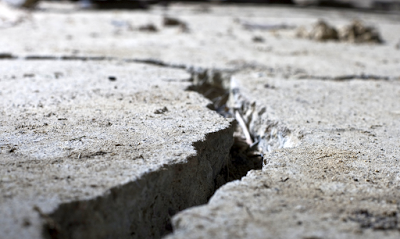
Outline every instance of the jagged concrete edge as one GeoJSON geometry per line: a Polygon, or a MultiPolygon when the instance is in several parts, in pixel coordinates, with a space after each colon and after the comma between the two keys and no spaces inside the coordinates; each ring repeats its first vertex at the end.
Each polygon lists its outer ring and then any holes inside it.
{"type": "MultiPolygon", "coordinates": [[[[294,129],[289,129],[282,120],[267,119],[266,123],[260,124],[258,121],[266,111],[266,106],[262,106],[259,110],[255,102],[250,102],[241,92],[241,86],[239,86],[233,75],[230,80],[230,101],[229,103],[230,107],[240,111],[244,117],[248,128],[255,141],[258,142],[258,147],[264,155],[278,148],[289,148],[299,146],[301,142],[300,141],[302,137],[302,133],[294,129]]],[[[264,164],[269,163],[264,160],[264,164]]]]}
{"type": "Polygon", "coordinates": [[[230,126],[222,130],[207,134],[204,139],[192,144],[198,154],[188,157],[185,163],[166,165],[156,170],[147,173],[138,179],[110,189],[105,194],[90,200],[75,201],[61,204],[54,212],[43,216],[43,237],[49,238],[158,238],[169,232],[170,217],[177,212],[190,207],[206,203],[215,191],[215,179],[221,169],[225,164],[229,156],[229,151],[233,143],[233,128],[231,123],[230,126]],[[203,188],[203,192],[199,192],[199,188],[203,188]]]}
{"type": "MultiPolygon", "coordinates": [[[[205,85],[216,88],[223,89],[229,93],[228,107],[231,109],[237,110],[244,116],[248,128],[255,141],[258,142],[258,147],[264,155],[278,148],[289,148],[298,146],[302,137],[302,133],[288,128],[282,121],[268,120],[266,124],[257,124],[257,121],[262,114],[266,112],[265,107],[258,111],[255,102],[250,102],[241,92],[241,86],[239,86],[234,76],[240,70],[208,69],[200,69],[192,68],[188,70],[190,71],[193,85],[187,90],[195,90],[205,85]]],[[[264,161],[264,165],[269,162],[264,161]]]]}

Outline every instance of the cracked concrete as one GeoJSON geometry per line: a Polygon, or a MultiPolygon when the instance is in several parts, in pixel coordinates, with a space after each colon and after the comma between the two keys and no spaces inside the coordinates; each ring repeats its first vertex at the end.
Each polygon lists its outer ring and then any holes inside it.
{"type": "Polygon", "coordinates": [[[0,51],[12,53],[18,56],[34,55],[55,56],[64,55],[145,59],[154,59],[171,64],[209,68],[234,69],[246,67],[261,67],[273,69],[287,76],[321,75],[329,77],[336,77],[337,69],[341,69],[341,75],[376,75],[388,77],[400,77],[400,71],[398,67],[400,60],[393,52],[399,39],[397,33],[400,29],[398,24],[399,16],[395,14],[387,15],[372,13],[361,13],[341,10],[340,13],[334,11],[314,9],[302,9],[283,7],[271,7],[257,8],[249,6],[209,6],[208,12],[200,11],[202,6],[178,4],[167,10],[155,7],[147,12],[116,11],[112,13],[104,11],[97,12],[65,10],[61,7],[43,2],[39,8],[41,10],[27,16],[24,21],[15,27],[2,29],[7,38],[0,38],[0,51]],[[339,27],[344,26],[358,18],[370,25],[379,24],[378,29],[384,37],[385,45],[356,45],[332,42],[320,43],[296,39],[296,29],[270,30],[245,30],[243,22],[268,25],[283,23],[294,27],[307,26],[316,22],[320,18],[326,19],[331,24],[339,27]],[[175,16],[187,24],[191,32],[183,32],[177,27],[164,27],[162,23],[164,14],[175,16]],[[151,33],[139,31],[140,26],[151,23],[161,29],[155,33],[151,33]],[[260,36],[266,40],[262,43],[253,43],[253,36],[260,36]],[[346,52],[353,57],[344,57],[340,52],[346,52]],[[29,38],[23,37],[29,34],[29,38]]]}
{"type": "Polygon", "coordinates": [[[398,178],[398,163],[400,152],[399,109],[400,88],[399,81],[369,81],[357,80],[342,82],[314,80],[285,80],[244,72],[235,76],[240,92],[244,110],[251,133],[260,139],[260,147],[264,153],[263,171],[252,171],[240,181],[227,184],[218,190],[207,205],[186,210],[173,218],[173,225],[175,229],[174,235],[166,238],[329,238],[399,238],[398,178]],[[291,140],[297,144],[287,144],[291,140]]]}
{"type": "MultiPolygon", "coordinates": [[[[210,102],[187,88],[207,92],[207,87],[218,87],[217,97],[230,92],[229,106],[241,111],[264,158],[263,171],[251,171],[241,180],[230,183],[219,189],[208,204],[178,213],[172,220],[174,231],[168,238],[372,238],[381,237],[398,238],[397,163],[399,152],[399,92],[400,60],[396,45],[399,41],[400,19],[398,15],[284,7],[229,6],[188,4],[176,4],[169,8],[155,7],[148,11],[76,11],[73,4],[40,2],[37,12],[16,11],[18,16],[1,22],[0,52],[1,77],[1,157],[7,167],[2,167],[2,177],[1,226],[7,238],[39,238],[43,235],[59,238],[160,237],[170,230],[169,217],[187,207],[204,203],[213,192],[217,175],[226,160],[233,139],[231,123],[210,110],[210,102]],[[382,45],[354,44],[331,41],[318,43],[296,37],[296,28],[314,24],[321,17],[338,28],[358,19],[376,26],[384,41],[382,45]],[[185,23],[187,29],[162,26],[164,15],[173,16],[185,23]],[[153,23],[159,30],[155,32],[142,32],[140,27],[153,23]],[[249,31],[247,25],[263,26],[249,31]],[[53,189],[58,193],[46,196],[53,189]]],[[[222,102],[217,110],[227,111],[222,102]]]]}
{"type": "Polygon", "coordinates": [[[12,61],[2,60],[1,67],[0,94],[2,98],[0,116],[1,201],[0,208],[2,216],[0,220],[2,238],[40,238],[49,236],[53,238],[128,238],[159,237],[168,231],[169,216],[187,207],[205,203],[212,194],[215,186],[214,180],[221,169],[226,163],[232,141],[232,128],[229,122],[207,108],[209,102],[196,93],[186,91],[189,76],[185,71],[146,65],[113,61],[91,62],[65,61],[12,61]]]}

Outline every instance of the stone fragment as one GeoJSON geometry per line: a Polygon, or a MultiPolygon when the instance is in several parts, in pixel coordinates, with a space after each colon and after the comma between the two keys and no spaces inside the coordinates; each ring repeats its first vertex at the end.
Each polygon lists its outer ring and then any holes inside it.
{"type": "Polygon", "coordinates": [[[153,24],[146,24],[148,25],[143,25],[139,27],[139,31],[155,32],[159,32],[158,31],[157,27],[153,24]]]}
{"type": "Polygon", "coordinates": [[[372,43],[379,44],[384,43],[380,35],[378,30],[374,27],[370,26],[365,26],[361,21],[357,20],[354,21],[350,24],[345,26],[341,29],[337,30],[336,28],[331,26],[326,22],[320,19],[313,27],[309,32],[303,25],[297,29],[296,36],[300,38],[306,38],[317,41],[338,40],[343,42],[358,43],[372,43]]]}
{"type": "Polygon", "coordinates": [[[374,43],[378,44],[383,43],[383,41],[378,31],[375,27],[369,26],[365,26],[361,21],[357,20],[356,20],[339,31],[339,37],[341,41],[345,41],[353,43],[374,43]]]}
{"type": "Polygon", "coordinates": [[[338,34],[336,29],[328,24],[328,23],[322,20],[319,20],[314,26],[310,33],[308,37],[313,40],[319,41],[336,40],[338,39],[338,34]]]}

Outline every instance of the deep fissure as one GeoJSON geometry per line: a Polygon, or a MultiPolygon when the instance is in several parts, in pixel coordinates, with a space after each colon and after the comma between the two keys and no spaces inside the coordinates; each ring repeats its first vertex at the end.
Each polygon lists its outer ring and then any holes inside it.
{"type": "MultiPolygon", "coordinates": [[[[207,134],[205,140],[192,145],[199,154],[188,159],[188,165],[168,165],[168,170],[164,170],[152,172],[138,180],[122,185],[110,188],[109,192],[91,199],[83,200],[78,199],[73,201],[62,203],[52,212],[45,212],[39,215],[44,219],[43,226],[43,235],[47,238],[68,238],[78,234],[84,235],[88,234],[101,235],[114,232],[114,223],[130,221],[130,228],[120,228],[120,232],[116,234],[127,233],[134,237],[139,237],[151,234],[155,238],[161,237],[172,231],[169,219],[178,212],[191,207],[205,204],[219,187],[230,181],[238,179],[246,175],[249,170],[262,168],[262,157],[246,144],[240,136],[239,126],[236,133],[235,142],[232,148],[232,141],[233,125],[223,130],[207,134]],[[178,184],[167,191],[172,195],[164,196],[165,192],[160,191],[160,185],[165,185],[165,180],[178,184]],[[103,225],[103,231],[94,230],[96,224],[103,225]],[[148,190],[145,197],[135,195],[144,190],[148,190]],[[192,187],[183,186],[186,181],[192,181],[192,187]],[[206,172],[202,173],[205,169],[212,170],[212,177],[206,172]],[[217,144],[220,152],[213,151],[217,144]],[[128,216],[137,215],[133,221],[128,216]],[[155,214],[157,210],[162,214],[160,217],[155,214]],[[187,170],[184,178],[182,170],[187,170]],[[203,164],[210,164],[212,168],[205,166],[203,164]],[[159,206],[165,204],[161,211],[159,206]],[[126,216],[126,210],[131,211],[126,216]],[[93,218],[96,214],[100,218],[93,218]],[[199,166],[194,162],[199,161],[199,166]],[[207,190],[201,189],[207,186],[207,190]]],[[[146,64],[185,70],[193,76],[189,79],[194,83],[188,90],[195,90],[207,98],[212,98],[213,105],[209,104],[208,108],[215,110],[225,117],[232,117],[232,110],[228,108],[229,90],[229,80],[233,71],[223,71],[190,67],[180,65],[168,64],[158,60],[148,59],[122,59],[111,57],[60,56],[32,56],[19,57],[9,54],[3,54],[2,60],[43,61],[120,61],[146,64]],[[196,78],[208,81],[218,81],[223,88],[218,88],[216,84],[205,84],[201,85],[194,82],[196,78]]],[[[108,79],[115,82],[114,78],[108,79]]]]}
{"type": "MultiPolygon", "coordinates": [[[[198,92],[213,103],[208,107],[226,118],[235,118],[235,112],[241,114],[240,109],[231,106],[228,102],[232,92],[231,86],[230,84],[231,78],[236,71],[230,70],[206,69],[188,69],[192,76],[191,79],[193,83],[187,90],[198,92]]],[[[229,160],[226,165],[221,171],[220,175],[224,180],[220,180],[216,181],[216,190],[224,184],[235,180],[239,180],[251,170],[259,170],[262,168],[263,160],[263,155],[257,148],[258,141],[251,144],[247,143],[244,131],[249,130],[242,127],[236,119],[234,122],[235,131],[233,136],[234,138],[234,143],[230,150],[229,160]]],[[[253,140],[254,136],[250,135],[253,140]]]]}
{"type": "MultiPolygon", "coordinates": [[[[93,61],[102,61],[121,60],[127,62],[148,64],[157,66],[184,69],[191,74],[190,80],[193,84],[186,90],[198,92],[213,103],[207,106],[226,118],[235,118],[237,114],[242,118],[241,114],[247,113],[251,107],[256,108],[248,102],[244,103],[249,105],[236,105],[235,96],[239,94],[239,89],[231,86],[231,79],[238,70],[230,70],[208,69],[189,67],[183,65],[169,64],[159,60],[149,59],[121,59],[113,57],[106,57],[54,56],[35,56],[17,57],[10,54],[1,54],[0,59],[38,60],[93,61]],[[235,104],[229,103],[229,101],[234,101],[235,104]]],[[[260,170],[265,163],[264,152],[271,152],[271,142],[278,142],[276,147],[282,147],[284,141],[285,135],[291,133],[282,131],[274,124],[261,126],[266,128],[265,135],[258,135],[252,132],[249,128],[250,120],[244,118],[245,127],[241,126],[234,120],[235,132],[233,136],[234,143],[230,150],[229,159],[216,178],[214,182],[215,186],[214,191],[208,198],[212,197],[216,190],[223,185],[231,181],[240,179],[244,176],[251,170],[260,170]],[[250,144],[245,136],[245,130],[248,131],[252,142],[250,144]],[[278,131],[277,136],[271,137],[269,133],[274,130],[278,131]]],[[[170,232],[170,224],[168,223],[162,226],[170,232]]],[[[75,204],[64,206],[74,208],[75,204]]],[[[170,212],[170,217],[178,211],[170,212]]],[[[187,209],[182,207],[180,210],[187,209]]],[[[70,212],[71,210],[65,210],[70,212]]]]}

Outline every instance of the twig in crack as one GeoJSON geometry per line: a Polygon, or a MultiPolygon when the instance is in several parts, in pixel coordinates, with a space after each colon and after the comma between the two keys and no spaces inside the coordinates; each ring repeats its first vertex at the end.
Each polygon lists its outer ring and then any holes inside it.
{"type": "Polygon", "coordinates": [[[253,141],[250,134],[244,121],[240,113],[236,109],[235,113],[235,117],[243,131],[246,139],[246,143],[249,145],[252,145],[253,143],[253,141]]]}

